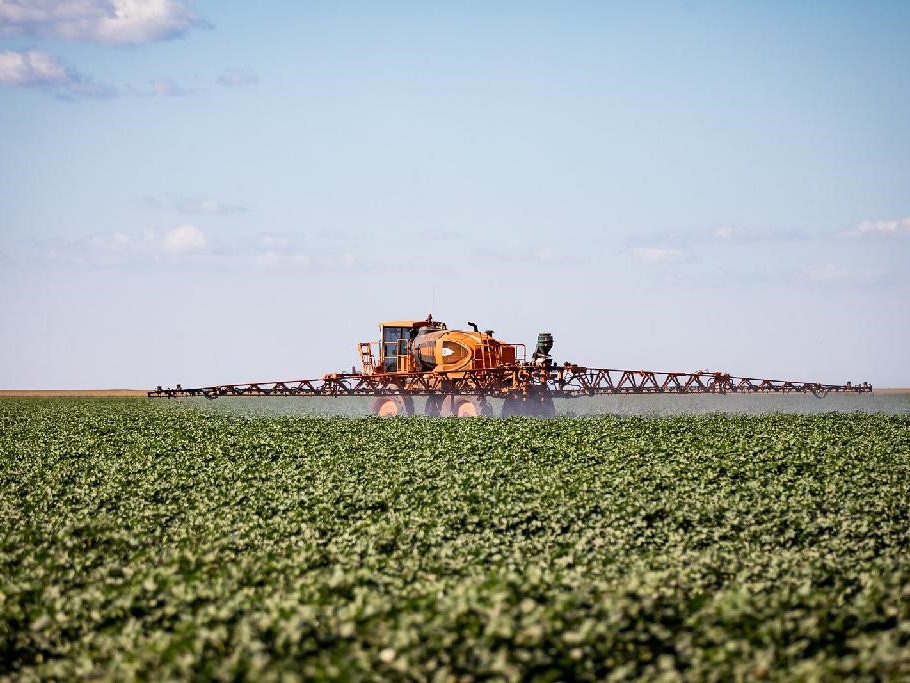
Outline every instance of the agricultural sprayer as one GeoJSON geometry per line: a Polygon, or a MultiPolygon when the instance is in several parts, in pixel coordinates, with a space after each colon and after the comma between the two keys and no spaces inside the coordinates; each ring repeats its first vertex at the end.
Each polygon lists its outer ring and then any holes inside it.
{"type": "Polygon", "coordinates": [[[554,340],[550,333],[539,333],[535,347],[529,356],[525,344],[507,343],[495,338],[492,330],[480,331],[475,323],[468,323],[470,330],[454,330],[429,316],[421,320],[402,320],[380,323],[380,340],[358,344],[361,369],[349,372],[325,374],[322,378],[220,385],[195,388],[157,388],[147,393],[149,397],[203,397],[208,398],[266,396],[299,397],[330,397],[353,396],[372,397],[372,413],[384,416],[415,414],[414,397],[426,397],[423,414],[434,416],[493,416],[490,398],[503,399],[501,415],[553,416],[555,399],[615,394],[811,393],[820,398],[829,393],[871,393],[873,387],[867,383],[841,385],[735,376],[722,372],[677,372],[592,368],[571,363],[556,364],[550,355],[554,340]]]}

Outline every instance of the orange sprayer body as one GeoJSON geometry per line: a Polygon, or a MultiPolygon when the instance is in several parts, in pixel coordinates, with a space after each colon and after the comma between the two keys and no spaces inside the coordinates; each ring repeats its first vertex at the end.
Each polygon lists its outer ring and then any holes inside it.
{"type": "Polygon", "coordinates": [[[445,373],[490,369],[512,365],[525,360],[525,347],[521,344],[511,344],[495,339],[490,332],[449,330],[444,323],[427,320],[399,320],[380,323],[381,341],[360,343],[363,374],[428,372],[445,373]]]}

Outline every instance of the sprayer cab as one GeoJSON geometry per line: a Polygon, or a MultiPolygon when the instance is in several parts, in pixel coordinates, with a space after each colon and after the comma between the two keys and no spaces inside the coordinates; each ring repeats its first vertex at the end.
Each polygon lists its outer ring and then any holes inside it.
{"type": "MultiPolygon", "coordinates": [[[[373,363],[374,372],[390,373],[414,371],[411,352],[412,344],[421,330],[443,331],[447,329],[445,323],[434,321],[429,314],[425,320],[399,320],[383,322],[379,325],[381,342],[376,343],[367,342],[361,344],[361,353],[362,357],[365,345],[369,346],[371,351],[373,346],[378,346],[378,364],[373,363]]],[[[364,371],[366,374],[368,362],[364,362],[364,371]]]]}

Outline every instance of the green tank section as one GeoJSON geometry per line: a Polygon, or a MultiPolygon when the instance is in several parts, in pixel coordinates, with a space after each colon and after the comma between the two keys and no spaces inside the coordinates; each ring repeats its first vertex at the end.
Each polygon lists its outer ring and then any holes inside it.
{"type": "Polygon", "coordinates": [[[547,356],[552,348],[553,346],[553,338],[551,333],[545,332],[538,333],[536,353],[542,356],[547,356]]]}

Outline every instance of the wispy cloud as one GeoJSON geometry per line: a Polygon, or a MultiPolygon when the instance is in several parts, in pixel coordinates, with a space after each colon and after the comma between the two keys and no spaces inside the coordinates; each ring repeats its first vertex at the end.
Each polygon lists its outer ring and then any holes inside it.
{"type": "Polygon", "coordinates": [[[237,214],[247,212],[248,208],[239,204],[228,204],[212,198],[194,198],[167,194],[159,197],[147,196],[143,198],[147,205],[156,208],[166,208],[189,214],[237,214]]]}
{"type": "Polygon", "coordinates": [[[649,248],[656,244],[672,244],[676,248],[687,250],[702,246],[725,247],[743,247],[757,244],[774,243],[799,242],[812,239],[812,235],[804,231],[798,230],[777,229],[763,230],[746,228],[733,223],[720,223],[711,227],[694,230],[662,231],[638,235],[630,241],[630,248],[649,248]]]}
{"type": "Polygon", "coordinates": [[[763,243],[779,243],[804,241],[810,239],[811,235],[805,231],[794,229],[750,229],[734,224],[723,223],[714,226],[708,231],[704,231],[689,235],[690,243],[721,245],[749,245],[763,243]]]}
{"type": "Polygon", "coordinates": [[[197,94],[202,89],[185,87],[169,79],[157,79],[150,81],[150,88],[138,88],[128,85],[122,89],[117,87],[97,82],[73,68],[65,64],[52,54],[40,49],[0,50],[0,83],[11,87],[36,89],[65,101],[109,98],[121,95],[165,97],[176,97],[197,94]]]}
{"type": "Polygon", "coordinates": [[[16,262],[34,265],[44,263],[89,268],[124,266],[142,268],[166,267],[189,262],[202,265],[243,269],[250,267],[269,271],[347,269],[365,267],[357,253],[340,244],[330,248],[323,244],[313,243],[305,236],[297,234],[260,234],[252,238],[232,237],[207,232],[193,224],[182,224],[167,229],[131,231],[117,230],[72,239],[32,240],[9,254],[16,262]]]}
{"type": "Polygon", "coordinates": [[[52,55],[46,52],[32,49],[22,51],[6,50],[0,51],[0,81],[8,85],[23,87],[30,87],[61,84],[69,82],[74,79],[74,72],[66,68],[52,55]]]}
{"type": "Polygon", "coordinates": [[[910,236],[910,216],[899,219],[887,220],[866,220],[841,233],[841,236],[851,238],[861,238],[874,236],[887,237],[910,236]]]}
{"type": "Polygon", "coordinates": [[[31,36],[43,38],[55,38],[69,41],[108,44],[137,44],[178,37],[194,27],[204,27],[209,25],[199,18],[188,3],[182,0],[0,0],[0,36],[31,36]]]}
{"type": "Polygon", "coordinates": [[[209,239],[203,231],[190,223],[159,231],[150,229],[137,232],[115,231],[95,234],[84,238],[72,240],[59,240],[33,244],[28,256],[42,260],[80,266],[98,266],[128,264],[160,260],[173,260],[206,253],[209,246],[209,239]]]}
{"type": "Polygon", "coordinates": [[[65,65],[48,52],[36,49],[21,50],[0,50],[0,83],[13,87],[40,89],[63,100],[110,98],[119,94],[119,90],[115,87],[93,81],[76,70],[65,65]]]}
{"type": "Polygon", "coordinates": [[[661,265],[681,263],[690,259],[691,255],[687,250],[674,247],[653,247],[640,247],[632,249],[632,254],[634,258],[644,265],[661,265]]]}
{"type": "Polygon", "coordinates": [[[220,85],[228,87],[233,87],[251,85],[258,83],[258,78],[256,74],[250,70],[235,68],[231,68],[222,72],[217,81],[220,85]]]}
{"type": "Polygon", "coordinates": [[[270,233],[262,233],[252,247],[250,259],[255,267],[265,270],[292,270],[316,268],[330,268],[341,267],[350,268],[360,265],[360,258],[351,251],[332,252],[308,246],[306,240],[297,235],[270,233]]]}
{"type": "Polygon", "coordinates": [[[156,79],[150,81],[151,89],[151,95],[159,97],[180,97],[199,93],[201,90],[197,88],[187,88],[180,85],[169,79],[156,79]]]}

